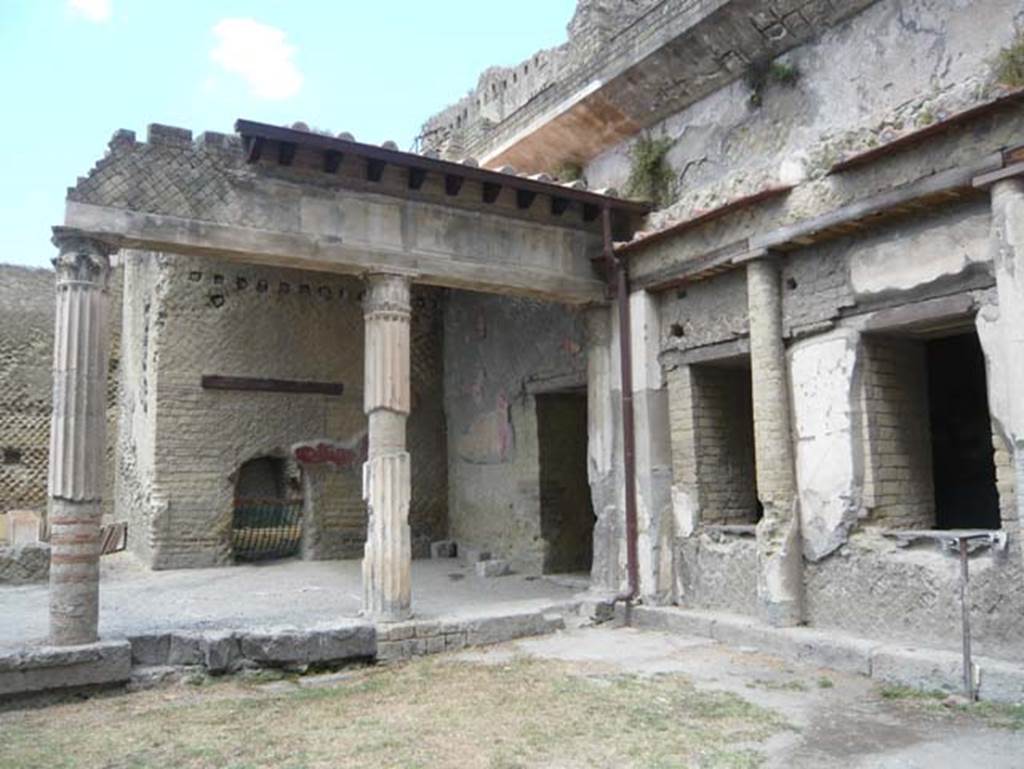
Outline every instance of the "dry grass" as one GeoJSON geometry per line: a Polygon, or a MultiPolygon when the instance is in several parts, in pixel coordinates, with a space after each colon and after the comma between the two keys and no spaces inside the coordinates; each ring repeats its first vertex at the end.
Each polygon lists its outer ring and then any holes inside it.
{"type": "Polygon", "coordinates": [[[330,687],[271,693],[235,679],[203,687],[181,686],[0,715],[0,764],[4,769],[102,767],[121,769],[150,767],[254,769],[258,767],[308,768],[319,767],[446,767],[500,769],[535,767],[757,767],[761,760],[755,746],[784,726],[778,717],[731,694],[698,691],[681,675],[641,678],[580,670],[562,663],[519,659],[502,666],[478,665],[443,657],[419,660],[399,667],[365,669],[330,687]]]}

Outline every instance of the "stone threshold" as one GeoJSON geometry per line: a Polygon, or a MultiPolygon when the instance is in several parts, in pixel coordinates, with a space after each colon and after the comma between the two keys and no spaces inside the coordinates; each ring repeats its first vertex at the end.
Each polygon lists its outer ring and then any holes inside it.
{"type": "Polygon", "coordinates": [[[173,630],[135,635],[121,639],[70,647],[30,646],[0,655],[0,703],[24,695],[88,688],[111,687],[128,683],[134,671],[146,668],[190,668],[216,675],[254,667],[298,667],[308,665],[338,665],[354,662],[388,662],[551,633],[566,628],[566,616],[579,613],[580,602],[570,601],[535,609],[434,618],[414,619],[398,623],[378,623],[357,619],[305,628],[285,627],[233,630],[173,630]]]}
{"type": "MultiPolygon", "coordinates": [[[[963,692],[962,658],[959,652],[929,648],[914,647],[863,638],[836,631],[805,627],[777,628],[748,617],[732,614],[667,607],[635,606],[631,610],[630,624],[635,627],[659,630],[707,638],[732,646],[744,646],[788,660],[865,676],[885,683],[932,691],[943,691],[958,695],[963,692]]],[[[1024,702],[1024,665],[994,658],[974,656],[972,660],[978,698],[986,701],[1016,703],[1024,702]]],[[[615,614],[619,619],[625,616],[620,607],[615,614]]]]}

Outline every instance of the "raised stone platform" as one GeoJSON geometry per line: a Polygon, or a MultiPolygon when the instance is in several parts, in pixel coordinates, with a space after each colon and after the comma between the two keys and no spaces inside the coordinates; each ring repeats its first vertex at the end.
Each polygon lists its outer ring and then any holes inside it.
{"type": "Polygon", "coordinates": [[[70,689],[118,684],[129,680],[131,669],[131,645],[125,639],[77,646],[55,647],[31,647],[0,656],[0,703],[6,697],[58,689],[70,689]]]}
{"type": "MultiPolygon", "coordinates": [[[[803,627],[775,628],[748,617],[723,613],[681,609],[677,607],[638,607],[633,608],[630,622],[633,626],[709,638],[733,646],[746,646],[789,660],[867,676],[883,682],[925,690],[961,693],[963,685],[961,654],[951,651],[900,645],[862,638],[835,631],[803,627]]],[[[978,699],[1013,703],[1024,702],[1024,664],[975,655],[973,661],[978,699]]]]}
{"type": "Polygon", "coordinates": [[[567,587],[542,578],[514,575],[495,578],[479,578],[472,567],[450,559],[413,562],[414,618],[400,623],[374,622],[359,615],[359,562],[281,562],[269,565],[167,572],[141,571],[127,554],[105,561],[100,630],[104,642],[80,647],[47,647],[45,640],[47,590],[44,585],[0,589],[0,601],[4,606],[4,622],[0,624],[0,698],[73,688],[122,684],[143,668],[191,668],[214,675],[251,667],[339,666],[350,662],[389,661],[555,632],[579,611],[578,585],[567,587]]]}

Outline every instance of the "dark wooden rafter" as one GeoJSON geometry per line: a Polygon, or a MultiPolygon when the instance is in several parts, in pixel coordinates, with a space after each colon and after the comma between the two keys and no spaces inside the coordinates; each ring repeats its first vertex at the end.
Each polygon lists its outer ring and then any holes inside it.
{"type": "Polygon", "coordinates": [[[550,206],[551,214],[555,216],[561,216],[568,209],[570,202],[568,199],[559,197],[552,197],[550,206]]]}
{"type": "Polygon", "coordinates": [[[516,190],[516,198],[517,208],[521,210],[526,210],[530,208],[537,196],[537,193],[531,190],[516,190]]]}
{"type": "Polygon", "coordinates": [[[497,199],[502,189],[502,185],[491,182],[484,182],[482,186],[482,198],[483,202],[490,204],[494,203],[497,199]]]}
{"type": "Polygon", "coordinates": [[[462,187],[465,180],[465,177],[453,174],[445,174],[445,191],[447,195],[452,196],[458,195],[462,187]]]}
{"type": "Polygon", "coordinates": [[[342,395],[344,391],[344,385],[339,382],[322,382],[299,380],[285,380],[265,378],[212,375],[202,375],[201,380],[201,388],[211,390],[224,390],[333,395],[338,396],[342,395]]]}
{"type": "Polygon", "coordinates": [[[290,166],[294,159],[296,153],[297,145],[291,142],[281,142],[278,146],[278,161],[280,165],[286,166],[290,166]]]}
{"type": "Polygon", "coordinates": [[[422,188],[427,176],[427,172],[424,169],[410,168],[408,172],[408,188],[412,190],[418,190],[422,188]]]}
{"type": "Polygon", "coordinates": [[[333,174],[337,172],[343,159],[343,153],[333,150],[329,150],[324,153],[323,168],[325,172],[333,174]]]}
{"type": "MultiPolygon", "coordinates": [[[[608,206],[615,212],[635,220],[651,211],[650,204],[611,197],[583,189],[575,189],[552,183],[476,167],[388,148],[365,144],[341,138],[238,119],[234,128],[243,138],[247,161],[254,162],[259,159],[263,147],[268,143],[292,143],[319,154],[336,152],[342,155],[364,159],[367,163],[367,178],[373,181],[370,170],[388,165],[408,170],[409,189],[419,189],[427,173],[435,173],[445,180],[445,191],[452,196],[457,195],[465,180],[496,185],[501,187],[585,204],[586,221],[596,221],[602,207],[608,206]]],[[[323,169],[328,171],[328,161],[323,160],[323,169]]]]}
{"type": "Polygon", "coordinates": [[[373,182],[380,182],[386,165],[386,161],[371,158],[367,159],[366,172],[366,180],[373,182]]]}

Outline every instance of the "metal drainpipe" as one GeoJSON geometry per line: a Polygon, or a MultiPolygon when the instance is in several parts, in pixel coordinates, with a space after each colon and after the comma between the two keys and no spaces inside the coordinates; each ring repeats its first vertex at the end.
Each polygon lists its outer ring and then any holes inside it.
{"type": "Polygon", "coordinates": [[[626,591],[616,596],[614,602],[624,601],[627,605],[627,623],[629,606],[638,594],[637,522],[636,489],[635,429],[633,396],[631,334],[631,316],[629,298],[628,270],[625,261],[615,256],[613,243],[610,208],[605,206],[602,211],[602,223],[605,259],[607,267],[609,284],[614,280],[616,300],[618,304],[621,399],[623,438],[626,532],[628,586],[626,591]]]}

